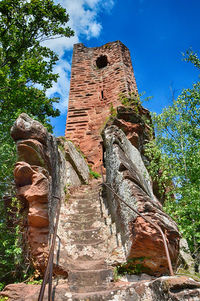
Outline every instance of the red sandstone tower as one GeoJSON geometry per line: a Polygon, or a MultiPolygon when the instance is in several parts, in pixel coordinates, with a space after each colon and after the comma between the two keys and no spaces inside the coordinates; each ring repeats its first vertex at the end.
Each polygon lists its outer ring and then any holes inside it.
{"type": "Polygon", "coordinates": [[[102,152],[100,132],[110,112],[111,105],[115,107],[120,104],[119,97],[120,93],[124,93],[128,95],[129,92],[137,91],[136,82],[134,76],[130,55],[128,48],[119,41],[104,44],[102,47],[88,48],[81,43],[74,45],[71,73],[71,78],[68,110],[66,130],[66,138],[71,140],[74,144],[78,146],[85,155],[88,161],[88,163],[92,165],[94,170],[99,170],[99,167],[102,163],[102,152]]]}

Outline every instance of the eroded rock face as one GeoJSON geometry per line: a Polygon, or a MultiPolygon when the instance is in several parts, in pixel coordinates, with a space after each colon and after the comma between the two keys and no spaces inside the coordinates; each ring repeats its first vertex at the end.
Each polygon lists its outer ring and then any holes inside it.
{"type": "Polygon", "coordinates": [[[78,180],[75,179],[74,170],[81,184],[88,184],[89,178],[89,169],[87,164],[86,161],[81,153],[77,149],[72,142],[67,140],[63,140],[58,138],[58,141],[64,150],[65,154],[65,157],[71,167],[72,171],[70,173],[69,181],[72,181],[73,183],[73,178],[76,182],[78,180]]]}
{"type": "MultiPolygon", "coordinates": [[[[148,165],[150,160],[145,153],[145,145],[149,142],[154,138],[154,133],[152,129],[152,121],[151,116],[149,111],[140,105],[130,107],[121,105],[116,108],[117,112],[115,117],[110,118],[110,119],[105,126],[115,125],[122,130],[125,134],[127,138],[131,143],[134,146],[138,149],[145,164],[148,165]]],[[[162,192],[161,194],[160,187],[158,182],[155,178],[152,182],[153,191],[155,196],[159,199],[160,203],[163,205],[166,199],[168,194],[173,188],[173,183],[170,181],[166,181],[165,185],[162,188],[162,192]]],[[[163,170],[159,170],[158,174],[159,178],[163,174],[163,170]]]]}
{"type": "Polygon", "coordinates": [[[29,139],[33,139],[39,141],[46,146],[48,133],[46,128],[40,123],[38,121],[34,120],[24,113],[22,113],[18,118],[14,124],[11,131],[11,135],[14,140],[15,141],[29,139]]]}
{"type": "MultiPolygon", "coordinates": [[[[11,130],[11,137],[16,141],[18,160],[15,167],[14,174],[18,198],[28,205],[28,214],[27,218],[28,232],[28,244],[30,248],[30,256],[36,269],[43,272],[45,267],[49,249],[49,236],[53,231],[54,219],[59,197],[62,201],[65,198],[64,187],[69,186],[77,186],[81,184],[80,178],[73,166],[76,164],[72,161],[77,159],[80,155],[73,145],[70,144],[70,150],[73,149],[71,162],[65,160],[65,156],[58,147],[56,138],[49,134],[42,124],[36,121],[31,119],[28,115],[23,113],[19,117],[14,124],[11,130]]],[[[89,170],[86,174],[87,165],[83,158],[79,159],[79,169],[85,170],[82,177],[86,183],[89,177],[89,170]]]]}
{"type": "MultiPolygon", "coordinates": [[[[59,168],[52,173],[54,159],[50,154],[55,151],[55,157],[59,157],[58,150],[56,154],[56,148],[51,150],[52,145],[55,145],[54,139],[40,123],[31,119],[29,116],[23,113],[19,117],[14,124],[11,130],[11,136],[16,142],[18,158],[19,161],[15,164],[14,174],[17,191],[17,195],[19,199],[28,204],[27,228],[28,236],[28,245],[30,249],[30,256],[34,266],[38,271],[43,271],[45,267],[48,255],[49,246],[48,245],[50,230],[53,226],[53,212],[57,204],[57,199],[52,198],[53,191],[53,187],[52,183],[55,178],[59,176],[59,168]]],[[[61,188],[59,185],[57,193],[61,197],[61,188]]]]}
{"type": "MultiPolygon", "coordinates": [[[[140,153],[128,140],[123,132],[117,126],[113,125],[106,128],[103,135],[105,152],[105,162],[107,181],[119,196],[131,206],[148,218],[154,223],[160,226],[165,234],[168,244],[171,259],[174,264],[176,262],[179,251],[179,234],[176,223],[166,214],[162,211],[162,207],[160,203],[154,195],[151,185],[151,180],[142,160],[140,153]]],[[[150,274],[160,275],[168,272],[168,265],[161,236],[155,228],[135,213],[125,205],[118,202],[111,192],[108,189],[108,204],[113,220],[116,222],[118,229],[121,233],[123,242],[126,249],[126,257],[132,261],[136,265],[140,265],[140,269],[150,274]]]]}
{"type": "Polygon", "coordinates": [[[150,112],[146,109],[141,106],[139,107],[132,107],[118,106],[117,109],[117,115],[114,119],[112,123],[114,125],[115,125],[121,129],[125,134],[127,138],[131,143],[133,145],[139,150],[141,154],[143,154],[143,150],[145,143],[151,139],[151,135],[152,135],[150,128],[145,121],[151,122],[150,112]]]}

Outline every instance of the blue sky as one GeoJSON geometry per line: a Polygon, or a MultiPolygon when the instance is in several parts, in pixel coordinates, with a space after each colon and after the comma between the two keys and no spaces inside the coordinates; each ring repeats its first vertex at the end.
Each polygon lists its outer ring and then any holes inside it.
{"type": "Polygon", "coordinates": [[[75,37],[68,39],[63,38],[58,41],[52,40],[47,43],[49,47],[56,51],[60,56],[60,60],[55,69],[61,76],[59,82],[52,87],[48,93],[49,96],[57,92],[61,99],[58,107],[61,111],[61,116],[52,120],[55,135],[64,135],[70,79],[70,72],[72,52],[74,43],[81,42],[88,47],[93,47],[100,46],[108,42],[119,40],[125,44],[130,50],[134,71],[139,92],[145,91],[147,96],[153,96],[153,98],[149,103],[145,103],[145,106],[154,112],[160,113],[162,109],[171,103],[171,89],[175,89],[175,96],[179,95],[183,88],[191,87],[192,83],[198,80],[198,71],[189,63],[182,61],[182,53],[191,47],[195,52],[199,52],[200,40],[200,27],[199,22],[200,0],[103,0],[58,0],[57,2],[66,8],[70,15],[70,21],[69,25],[76,31],[75,37]]]}

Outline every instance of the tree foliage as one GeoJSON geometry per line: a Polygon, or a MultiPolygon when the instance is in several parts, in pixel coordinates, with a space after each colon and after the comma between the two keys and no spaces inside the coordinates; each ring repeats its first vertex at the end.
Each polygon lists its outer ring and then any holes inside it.
{"type": "Polygon", "coordinates": [[[66,26],[69,18],[65,10],[59,5],[54,5],[53,0],[33,0],[29,1],[19,0],[3,0],[0,4],[0,102],[1,106],[0,121],[1,126],[8,132],[10,124],[17,115],[23,111],[36,116],[41,121],[45,123],[47,120],[47,116],[58,116],[59,112],[53,108],[53,103],[57,100],[53,98],[48,99],[45,95],[46,89],[51,87],[53,82],[57,80],[58,75],[53,73],[53,67],[58,59],[57,55],[47,47],[41,46],[41,42],[50,39],[57,38],[63,36],[68,37],[74,33],[66,26]],[[36,84],[40,84],[40,89],[36,88],[36,84]]]}
{"type": "MultiPolygon", "coordinates": [[[[160,188],[163,194],[166,187],[166,183],[173,183],[173,189],[169,191],[175,195],[175,199],[169,196],[165,204],[165,209],[176,221],[183,235],[187,239],[191,251],[197,259],[198,256],[200,244],[200,156],[200,81],[193,84],[192,88],[184,89],[177,99],[174,99],[172,105],[164,109],[162,113],[153,117],[156,134],[156,140],[150,143],[147,149],[147,154],[152,160],[151,164],[149,168],[155,180],[159,182],[160,188]]],[[[191,62],[200,70],[200,61],[197,55],[189,50],[184,57],[186,61],[191,62]]]]}
{"type": "Polygon", "coordinates": [[[23,112],[27,113],[41,122],[51,130],[52,128],[49,122],[48,116],[59,116],[59,111],[52,105],[59,100],[56,98],[48,98],[46,95],[46,90],[51,87],[54,82],[57,81],[58,75],[53,73],[53,68],[58,59],[57,54],[40,43],[46,40],[72,36],[73,32],[67,25],[69,17],[64,8],[59,5],[54,4],[53,0],[1,0],[0,3],[0,196],[1,200],[0,205],[1,214],[0,225],[1,238],[0,253],[4,260],[0,259],[0,278],[7,279],[7,282],[15,280],[16,274],[16,267],[19,257],[18,241],[19,231],[15,225],[9,230],[5,221],[9,215],[8,209],[2,200],[3,195],[13,195],[12,181],[13,165],[15,161],[15,148],[10,135],[10,129],[15,119],[23,112]],[[6,278],[4,276],[5,271],[7,271],[6,278]]]}

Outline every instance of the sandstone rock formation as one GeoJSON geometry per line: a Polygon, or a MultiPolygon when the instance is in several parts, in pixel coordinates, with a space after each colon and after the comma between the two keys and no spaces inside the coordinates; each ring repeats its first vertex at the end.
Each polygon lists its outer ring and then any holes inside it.
{"type": "MultiPolygon", "coordinates": [[[[89,169],[83,156],[80,151],[81,150],[77,150],[77,149],[71,141],[67,141],[64,139],[60,139],[58,138],[57,140],[59,144],[63,149],[66,160],[68,163],[73,168],[71,168],[77,175],[79,179],[80,183],[84,184],[88,184],[89,176],[89,169]]],[[[70,184],[74,185],[73,182],[72,176],[71,174],[69,177],[69,181],[71,181],[72,183],[70,184]]]]}
{"type": "Polygon", "coordinates": [[[64,187],[69,186],[76,186],[81,185],[81,182],[87,183],[89,178],[89,170],[85,161],[79,152],[75,148],[71,142],[62,142],[68,147],[70,160],[68,162],[58,145],[56,139],[52,135],[48,133],[44,126],[37,121],[31,119],[28,115],[23,113],[19,117],[14,124],[11,130],[11,136],[16,141],[18,160],[15,167],[14,174],[18,197],[21,201],[25,202],[28,207],[27,226],[28,224],[28,243],[30,250],[30,255],[36,269],[43,271],[45,266],[49,248],[49,237],[53,230],[55,213],[59,197],[62,201],[65,196],[64,191],[64,187]],[[74,166],[78,165],[75,171],[74,166]]]}
{"type": "MultiPolygon", "coordinates": [[[[53,279],[53,300],[59,301],[64,300],[74,301],[105,300],[112,301],[120,300],[155,301],[165,300],[180,301],[197,301],[200,297],[200,285],[195,281],[186,277],[164,277],[158,278],[154,276],[168,271],[160,236],[150,225],[145,223],[126,208],[118,204],[112,195],[102,201],[100,180],[94,180],[87,185],[80,183],[88,183],[89,170],[80,154],[72,144],[60,138],[58,142],[48,133],[43,143],[23,134],[25,139],[17,140],[17,147],[20,160],[16,165],[15,172],[15,179],[19,198],[28,205],[28,216],[29,246],[37,268],[42,269],[45,265],[45,257],[48,253],[48,239],[52,230],[55,213],[56,201],[53,196],[60,195],[64,199],[64,188],[74,185],[78,186],[68,197],[66,201],[61,203],[61,209],[56,248],[54,254],[54,274],[60,277],[53,279]],[[154,275],[148,275],[143,273],[139,275],[126,275],[120,280],[116,281],[114,270],[119,263],[125,264],[126,258],[132,258],[136,266],[141,268],[140,272],[144,271],[154,275]],[[104,203],[110,204],[107,211],[104,203]]],[[[104,134],[106,155],[107,179],[112,180],[113,186],[132,205],[162,227],[167,237],[171,256],[174,262],[178,251],[178,232],[175,224],[162,210],[160,204],[153,194],[150,179],[139,152],[127,139],[124,133],[114,125],[106,128],[104,134]]],[[[0,296],[9,298],[9,300],[30,301],[38,300],[40,285],[28,285],[24,283],[8,285],[0,296]]],[[[23,125],[24,119],[28,126],[29,130],[34,122],[27,115],[21,114],[19,124],[23,125]]],[[[46,287],[44,300],[48,300],[46,287]]],[[[15,132],[19,133],[14,124],[15,132]]],[[[30,132],[35,132],[33,128],[30,132]]]]}
{"type": "MultiPolygon", "coordinates": [[[[105,154],[106,180],[115,191],[122,198],[131,206],[150,219],[154,223],[160,226],[166,236],[171,259],[174,264],[176,263],[179,250],[179,233],[175,222],[166,214],[162,211],[162,207],[154,195],[151,185],[151,180],[145,167],[139,151],[128,140],[123,132],[116,125],[112,125],[105,128],[103,135],[105,154]]],[[[122,236],[122,241],[125,246],[127,259],[144,271],[151,274],[159,275],[167,272],[168,266],[163,244],[161,237],[157,230],[151,225],[123,204],[118,202],[113,193],[108,190],[108,197],[107,201],[114,222],[116,222],[118,231],[120,231],[122,236]]]]}
{"type": "Polygon", "coordinates": [[[151,121],[150,112],[146,109],[141,106],[133,107],[118,106],[116,109],[117,111],[116,117],[113,119],[112,124],[115,125],[121,129],[125,134],[127,138],[131,143],[134,146],[139,150],[142,155],[144,154],[144,144],[150,140],[152,135],[151,130],[147,122],[151,125],[151,121]]]}
{"type": "MultiPolygon", "coordinates": [[[[138,149],[144,162],[146,166],[149,165],[149,161],[150,159],[146,156],[145,151],[145,145],[154,138],[154,133],[152,127],[152,122],[150,112],[139,104],[134,105],[136,106],[118,106],[116,109],[116,117],[110,116],[110,118],[106,124],[109,125],[115,125],[122,130],[125,134],[127,138],[131,143],[134,146],[138,149]]],[[[161,193],[158,181],[155,178],[152,183],[153,188],[153,192],[163,206],[167,195],[170,191],[173,186],[173,183],[169,181],[165,183],[166,184],[162,187],[162,191],[161,193]]],[[[163,171],[159,169],[159,175],[162,175],[163,171]]]]}

